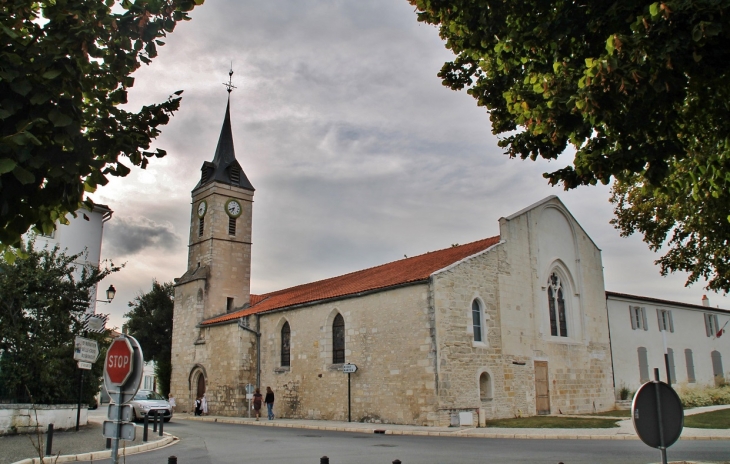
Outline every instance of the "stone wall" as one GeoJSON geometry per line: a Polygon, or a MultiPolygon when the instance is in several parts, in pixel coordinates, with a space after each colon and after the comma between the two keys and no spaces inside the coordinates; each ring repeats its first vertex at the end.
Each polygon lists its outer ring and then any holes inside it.
{"type": "Polygon", "coordinates": [[[338,312],[344,317],[346,332],[346,361],[358,365],[358,371],[351,375],[351,413],[353,421],[427,425],[436,425],[436,411],[433,328],[430,311],[428,285],[420,284],[303,308],[261,315],[262,351],[262,392],[269,385],[276,393],[275,411],[279,417],[347,420],[347,375],[338,370],[341,366],[332,364],[332,322],[338,312]],[[291,366],[283,369],[280,364],[281,328],[286,320],[291,326],[291,366]]]}
{"type": "MultiPolygon", "coordinates": [[[[0,404],[0,435],[23,433],[33,433],[39,430],[43,432],[47,431],[48,425],[52,423],[55,430],[72,428],[76,426],[77,405],[43,405],[21,404],[0,404]]],[[[86,425],[88,416],[86,405],[82,405],[80,420],[80,425],[86,425]]]]}

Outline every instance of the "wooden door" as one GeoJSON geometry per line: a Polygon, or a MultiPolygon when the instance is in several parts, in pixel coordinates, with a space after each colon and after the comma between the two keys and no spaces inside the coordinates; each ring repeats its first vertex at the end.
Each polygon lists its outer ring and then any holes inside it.
{"type": "Polygon", "coordinates": [[[536,407],[537,415],[549,415],[550,413],[549,391],[548,372],[548,363],[545,361],[534,361],[535,375],[536,407]]]}
{"type": "Polygon", "coordinates": [[[198,375],[197,386],[197,397],[201,397],[204,395],[205,391],[205,379],[203,374],[202,373],[198,375]]]}

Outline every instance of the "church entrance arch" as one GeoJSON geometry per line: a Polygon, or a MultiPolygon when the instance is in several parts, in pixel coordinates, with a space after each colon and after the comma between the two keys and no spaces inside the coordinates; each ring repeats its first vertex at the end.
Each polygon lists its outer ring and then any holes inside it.
{"type": "Polygon", "coordinates": [[[194,403],[195,399],[202,396],[206,391],[207,375],[204,367],[197,363],[191,370],[189,376],[189,388],[190,404],[194,403]]]}
{"type": "Polygon", "coordinates": [[[197,392],[196,397],[202,397],[205,393],[205,379],[201,372],[198,376],[197,383],[197,392]]]}

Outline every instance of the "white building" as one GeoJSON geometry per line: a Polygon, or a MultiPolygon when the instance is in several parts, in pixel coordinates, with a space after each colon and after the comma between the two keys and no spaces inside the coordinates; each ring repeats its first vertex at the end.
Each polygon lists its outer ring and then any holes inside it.
{"type": "Polygon", "coordinates": [[[673,385],[712,385],[730,380],[730,335],[722,333],[722,328],[730,319],[730,311],[711,307],[705,295],[702,306],[620,293],[606,292],[606,302],[608,314],[615,388],[617,392],[624,387],[633,392],[644,382],[654,378],[654,368],[659,368],[661,380],[666,381],[665,354],[665,339],[669,363],[669,368],[673,385]]]}
{"type": "MultiPolygon", "coordinates": [[[[57,245],[61,251],[65,250],[68,255],[83,253],[75,263],[80,273],[80,269],[89,265],[98,268],[100,264],[101,248],[104,224],[111,219],[113,212],[107,205],[95,204],[93,210],[79,209],[76,213],[76,218],[71,214],[66,215],[70,224],[56,224],[56,230],[48,235],[40,234],[36,235],[36,249],[41,249],[45,247],[52,248],[57,245]]],[[[94,314],[96,306],[96,294],[92,294],[89,311],[94,314]]]]}

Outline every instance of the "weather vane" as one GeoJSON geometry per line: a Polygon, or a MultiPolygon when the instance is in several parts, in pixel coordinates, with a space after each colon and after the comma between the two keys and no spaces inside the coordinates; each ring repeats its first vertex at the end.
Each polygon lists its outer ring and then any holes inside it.
{"type": "Polygon", "coordinates": [[[229,82],[227,83],[223,83],[223,85],[227,88],[227,92],[230,94],[231,93],[233,89],[237,88],[236,86],[232,85],[232,77],[233,73],[232,66],[232,61],[231,63],[231,67],[229,71],[229,82]]]}

